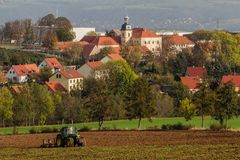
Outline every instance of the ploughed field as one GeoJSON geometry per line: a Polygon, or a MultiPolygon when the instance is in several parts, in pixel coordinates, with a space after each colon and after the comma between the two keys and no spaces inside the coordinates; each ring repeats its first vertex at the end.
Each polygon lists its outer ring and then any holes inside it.
{"type": "Polygon", "coordinates": [[[0,136],[0,155],[1,159],[19,159],[17,160],[26,159],[101,159],[209,159],[240,159],[240,132],[225,132],[203,131],[191,131],[102,131],[98,132],[94,131],[88,132],[80,132],[81,136],[85,137],[88,146],[81,148],[39,148],[43,139],[53,139],[57,134],[37,134],[0,136]]]}
{"type": "MultiPolygon", "coordinates": [[[[240,144],[240,132],[225,132],[203,131],[103,131],[97,132],[91,131],[93,132],[82,132],[79,134],[85,138],[88,146],[110,146],[108,147],[115,146],[138,145],[157,145],[161,146],[166,145],[174,145],[197,144],[240,144]]],[[[43,139],[52,139],[56,137],[57,133],[51,134],[36,134],[16,135],[12,135],[0,136],[0,148],[35,148],[40,147],[43,139]]]]}

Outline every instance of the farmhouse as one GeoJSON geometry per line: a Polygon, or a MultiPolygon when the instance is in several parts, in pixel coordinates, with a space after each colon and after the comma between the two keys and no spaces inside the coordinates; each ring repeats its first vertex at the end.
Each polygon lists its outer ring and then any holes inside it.
{"type": "Polygon", "coordinates": [[[108,73],[107,74],[107,70],[104,67],[104,63],[100,61],[95,61],[93,62],[88,62],[78,69],[78,70],[83,77],[86,78],[91,78],[100,79],[106,77],[108,73]]]}
{"type": "Polygon", "coordinates": [[[185,49],[192,49],[195,45],[192,41],[187,38],[188,37],[177,35],[174,35],[166,37],[166,40],[164,40],[164,44],[167,48],[176,53],[182,52],[185,49]]]}
{"type": "Polygon", "coordinates": [[[187,70],[185,76],[196,77],[203,78],[207,75],[207,71],[205,67],[197,67],[193,66],[191,67],[187,67],[187,70]]]}
{"type": "Polygon", "coordinates": [[[63,68],[63,65],[55,58],[45,58],[40,64],[38,67],[40,68],[38,69],[41,69],[45,67],[49,67],[51,70],[53,74],[59,71],[63,68]]]}
{"type": "Polygon", "coordinates": [[[81,90],[83,86],[83,78],[81,74],[77,71],[71,68],[65,70],[61,70],[57,72],[49,78],[49,82],[51,83],[47,83],[48,87],[54,91],[57,90],[59,90],[59,86],[61,85],[59,85],[60,82],[62,86],[69,92],[76,89],[80,89],[81,90]],[[57,83],[55,82],[59,82],[59,83],[57,83]]]}
{"type": "Polygon", "coordinates": [[[201,85],[201,79],[198,77],[189,77],[185,76],[187,77],[181,77],[181,80],[182,84],[186,86],[190,91],[194,93],[194,92],[198,91],[198,87],[200,83],[201,85]]]}
{"type": "Polygon", "coordinates": [[[234,87],[236,92],[239,92],[240,90],[240,76],[234,76],[228,75],[230,76],[223,76],[222,79],[221,83],[224,84],[222,85],[229,83],[227,82],[231,82],[232,83],[234,87]]]}
{"type": "Polygon", "coordinates": [[[39,73],[39,70],[36,64],[27,64],[23,65],[13,65],[7,73],[6,76],[8,80],[9,81],[13,83],[22,83],[26,82],[31,79],[33,75],[39,73]]]}

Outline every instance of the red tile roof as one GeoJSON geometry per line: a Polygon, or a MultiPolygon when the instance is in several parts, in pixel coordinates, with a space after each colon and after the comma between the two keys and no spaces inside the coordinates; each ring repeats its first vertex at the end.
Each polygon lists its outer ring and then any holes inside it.
{"type": "Polygon", "coordinates": [[[199,84],[200,84],[200,79],[197,77],[181,77],[181,81],[183,85],[184,85],[190,89],[193,89],[191,90],[196,89],[197,89],[199,84]]]}
{"type": "Polygon", "coordinates": [[[235,87],[240,87],[240,76],[223,76],[222,79],[222,83],[225,84],[229,82],[232,82],[235,87]]]}
{"type": "Polygon", "coordinates": [[[56,69],[54,68],[58,69],[62,69],[63,67],[61,63],[55,58],[46,58],[44,59],[48,65],[51,69],[56,69]]]}
{"type": "Polygon", "coordinates": [[[80,42],[84,41],[89,43],[89,44],[93,42],[96,38],[98,36],[84,36],[80,41],[80,42]]]}
{"type": "Polygon", "coordinates": [[[89,44],[87,41],[82,41],[78,42],[58,42],[57,44],[57,48],[61,50],[65,50],[66,49],[71,48],[76,45],[79,46],[77,45],[81,46],[89,44]]]}
{"type": "Polygon", "coordinates": [[[188,67],[186,72],[186,76],[196,76],[202,78],[207,75],[207,71],[206,68],[202,67],[196,67],[192,66],[194,67],[188,67]]]}
{"type": "Polygon", "coordinates": [[[46,82],[47,87],[53,92],[67,92],[67,91],[60,82],[46,82]]]}
{"type": "Polygon", "coordinates": [[[95,45],[91,44],[87,44],[89,45],[85,45],[83,49],[82,56],[84,58],[88,58],[94,49],[95,47],[95,45]]]}
{"type": "Polygon", "coordinates": [[[81,78],[82,77],[80,73],[78,71],[71,68],[68,69],[59,71],[60,74],[64,76],[64,77],[68,79],[81,78]]]}
{"type": "Polygon", "coordinates": [[[117,61],[124,60],[121,55],[117,54],[108,54],[107,56],[113,60],[113,61],[117,61]]]}
{"type": "Polygon", "coordinates": [[[97,36],[94,40],[93,42],[92,40],[92,44],[97,45],[118,45],[120,44],[116,42],[113,38],[105,36],[97,36]]]}
{"type": "Polygon", "coordinates": [[[174,36],[170,36],[168,39],[168,42],[172,45],[193,45],[194,43],[186,37],[177,35],[172,35],[174,36]]]}
{"type": "MultiPolygon", "coordinates": [[[[146,54],[152,52],[145,46],[138,46],[140,47],[140,51],[142,55],[148,55],[146,54]]],[[[134,50],[136,46],[128,46],[127,51],[128,49],[128,54],[130,54],[134,53],[134,50]]]]}
{"type": "Polygon", "coordinates": [[[160,36],[153,32],[145,28],[134,28],[133,30],[132,37],[135,38],[151,38],[160,37],[160,36]]]}
{"type": "Polygon", "coordinates": [[[39,70],[36,64],[27,64],[25,65],[13,65],[12,67],[14,71],[15,71],[18,76],[23,76],[32,75],[34,73],[38,73],[39,71],[39,70]]]}
{"type": "Polygon", "coordinates": [[[92,62],[87,62],[86,64],[94,70],[96,70],[100,68],[104,65],[102,62],[98,61],[94,61],[92,62]]]}

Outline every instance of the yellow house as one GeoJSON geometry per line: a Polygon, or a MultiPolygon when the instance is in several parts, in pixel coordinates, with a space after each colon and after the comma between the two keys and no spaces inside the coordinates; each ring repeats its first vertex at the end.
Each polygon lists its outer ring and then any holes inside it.
{"type": "Polygon", "coordinates": [[[81,75],[85,78],[91,78],[100,79],[105,77],[108,76],[108,71],[105,67],[104,69],[104,63],[100,61],[97,61],[93,62],[88,62],[78,69],[78,73],[79,71],[81,75]]]}
{"type": "Polygon", "coordinates": [[[79,72],[71,68],[68,69],[59,71],[50,77],[49,82],[60,82],[65,89],[69,92],[73,90],[78,89],[82,90],[83,86],[83,78],[79,72]]]}

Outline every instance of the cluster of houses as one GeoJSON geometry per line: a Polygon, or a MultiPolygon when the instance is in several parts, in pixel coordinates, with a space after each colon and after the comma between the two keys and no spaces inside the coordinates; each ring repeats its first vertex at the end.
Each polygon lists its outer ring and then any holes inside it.
{"type": "MultiPolygon", "coordinates": [[[[86,78],[92,78],[99,79],[106,75],[108,71],[104,67],[105,64],[110,61],[116,61],[125,60],[118,54],[116,54],[112,53],[114,54],[109,54],[104,57],[101,61],[94,61],[85,63],[85,64],[78,69],[76,67],[72,66],[64,66],[55,58],[46,58],[37,66],[36,64],[14,65],[10,68],[6,75],[6,79],[7,78],[9,82],[17,84],[25,83],[32,79],[35,75],[40,73],[40,70],[46,67],[50,68],[52,73],[51,77],[50,77],[48,82],[45,83],[49,89],[53,92],[71,92],[72,90],[79,89],[81,90],[83,87],[83,80],[86,78]]],[[[18,88],[15,84],[12,88],[15,92],[19,93],[19,86],[18,88]]]]}
{"type": "MultiPolygon", "coordinates": [[[[37,66],[36,64],[14,65],[9,69],[6,75],[6,79],[10,82],[15,83],[24,83],[29,81],[34,75],[39,73],[42,68],[47,67],[51,68],[52,75],[46,84],[51,91],[56,92],[58,91],[63,92],[69,92],[75,89],[82,89],[83,85],[83,79],[92,77],[98,79],[107,74],[106,70],[103,66],[109,61],[114,60],[112,61],[124,60],[120,54],[122,45],[128,44],[131,50],[131,46],[138,44],[141,48],[141,52],[143,55],[149,52],[153,53],[155,55],[160,55],[165,44],[168,48],[176,52],[180,52],[184,49],[192,49],[195,44],[185,36],[175,34],[166,36],[164,40],[162,36],[146,28],[133,28],[129,21],[129,17],[124,17],[124,23],[120,29],[112,29],[106,36],[94,35],[95,36],[85,35],[79,42],[62,42],[58,43],[58,47],[61,51],[76,45],[84,46],[80,57],[88,60],[89,61],[79,68],[64,66],[55,58],[46,58],[37,66]],[[105,48],[110,49],[110,53],[96,62],[96,56],[105,48]]],[[[196,67],[188,67],[185,76],[181,78],[181,82],[193,92],[196,92],[204,77],[207,76],[207,70],[203,67],[196,67]]],[[[240,83],[240,76],[225,76],[222,79],[222,83],[226,83],[231,80],[236,88],[236,91],[239,91],[240,83]]],[[[18,91],[17,87],[13,86],[14,90],[18,91]]]]}
{"type": "MultiPolygon", "coordinates": [[[[207,75],[207,71],[205,67],[197,67],[193,66],[191,67],[187,67],[187,69],[185,75],[186,76],[181,77],[181,81],[183,85],[184,85],[193,93],[198,91],[199,90],[199,86],[203,81],[203,80],[207,75]]],[[[229,83],[227,82],[231,82],[232,83],[234,87],[236,92],[239,92],[240,90],[240,76],[236,75],[230,75],[226,76],[223,76],[221,82],[222,85],[229,83]]]]}

